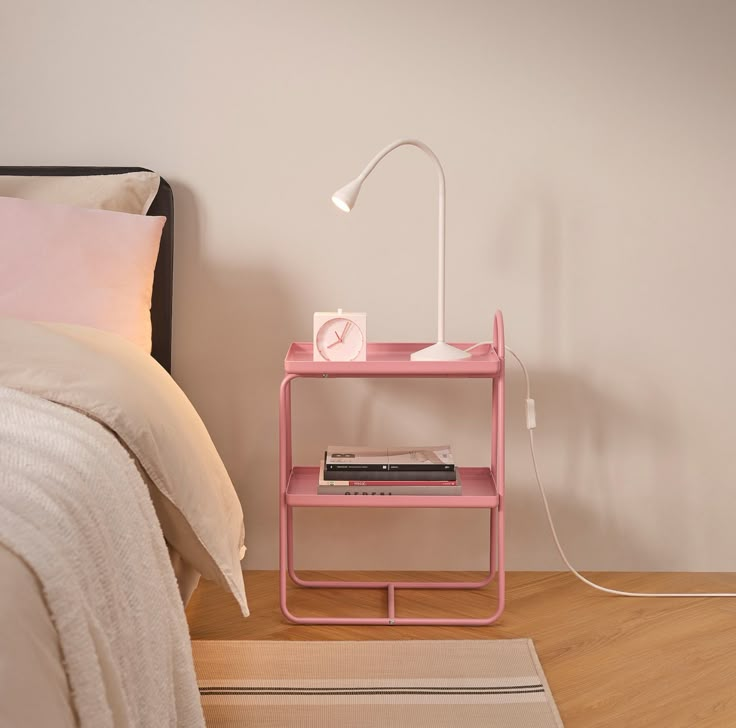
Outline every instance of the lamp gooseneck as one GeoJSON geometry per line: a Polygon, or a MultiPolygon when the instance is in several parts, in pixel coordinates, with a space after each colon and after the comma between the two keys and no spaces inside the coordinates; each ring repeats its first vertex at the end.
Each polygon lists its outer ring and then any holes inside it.
{"type": "Polygon", "coordinates": [[[419,140],[408,138],[401,138],[389,144],[371,159],[359,176],[333,194],[332,201],[337,207],[345,212],[350,212],[356,201],[362,185],[364,181],[382,159],[393,150],[406,144],[417,147],[426,153],[434,162],[438,173],[439,187],[438,232],[438,293],[437,310],[438,314],[437,335],[437,343],[429,347],[413,353],[411,358],[418,360],[444,360],[468,358],[470,354],[445,343],[444,336],[445,312],[445,225],[446,191],[444,171],[438,158],[428,146],[419,140]]]}

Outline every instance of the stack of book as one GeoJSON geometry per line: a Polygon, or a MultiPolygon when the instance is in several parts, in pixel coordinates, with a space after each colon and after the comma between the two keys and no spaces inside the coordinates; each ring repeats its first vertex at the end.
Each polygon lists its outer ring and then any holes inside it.
{"type": "Polygon", "coordinates": [[[349,446],[328,446],[320,466],[318,494],[355,495],[461,495],[462,487],[450,447],[444,446],[421,446],[376,448],[349,446]]]}

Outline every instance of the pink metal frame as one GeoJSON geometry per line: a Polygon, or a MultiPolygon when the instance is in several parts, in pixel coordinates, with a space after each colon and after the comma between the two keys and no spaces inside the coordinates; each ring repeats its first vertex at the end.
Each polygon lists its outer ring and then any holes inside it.
{"type": "MultiPolygon", "coordinates": [[[[311,362],[311,344],[293,343],[285,360],[285,375],[280,390],[279,444],[280,448],[279,521],[280,545],[280,605],[285,618],[296,624],[369,625],[437,625],[484,626],[495,622],[502,614],[505,604],[505,560],[504,517],[505,480],[504,445],[505,415],[505,351],[502,312],[497,311],[494,320],[493,345],[484,350],[480,347],[471,359],[447,362],[409,361],[411,351],[423,348],[425,344],[369,344],[367,362],[311,362]],[[489,378],[493,380],[490,468],[467,470],[480,483],[471,495],[451,496],[325,496],[316,494],[317,468],[292,467],[291,383],[297,377],[422,377],[489,378]],[[361,582],[304,580],[295,573],[292,508],[299,507],[447,507],[484,508],[489,510],[490,540],[488,575],[480,581],[464,582],[411,582],[393,581],[361,582]],[[495,578],[498,596],[496,611],[487,618],[403,618],[396,615],[395,595],[396,589],[478,589],[488,586],[495,578]],[[287,576],[299,587],[320,588],[387,589],[388,615],[376,618],[296,616],[289,610],[287,602],[287,576]]],[[[456,344],[466,349],[470,344],[456,344]]]]}

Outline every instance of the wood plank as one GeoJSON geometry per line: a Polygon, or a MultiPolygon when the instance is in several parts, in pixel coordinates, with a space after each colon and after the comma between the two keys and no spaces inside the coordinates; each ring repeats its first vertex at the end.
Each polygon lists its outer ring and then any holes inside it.
{"type": "MultiPolygon", "coordinates": [[[[611,596],[592,590],[565,572],[512,572],[507,575],[507,608],[498,624],[487,627],[441,627],[305,626],[289,624],[280,613],[278,593],[278,572],[244,572],[252,617],[243,620],[232,597],[214,584],[202,581],[186,610],[192,639],[281,640],[495,639],[532,637],[566,728],[724,728],[736,724],[736,603],[733,599],[677,598],[646,599],[611,596]]],[[[386,594],[378,590],[325,590],[290,588],[289,604],[296,614],[367,616],[385,615],[386,594]]],[[[599,573],[585,576],[612,588],[637,591],[736,591],[736,574],[642,573],[599,573]]],[[[446,613],[479,617],[489,614],[495,601],[493,589],[471,592],[397,591],[398,616],[435,616],[446,613]]],[[[346,579],[475,579],[475,573],[350,572],[338,575],[346,579]]],[[[334,577],[323,572],[303,572],[303,577],[317,579],[334,577]]]]}

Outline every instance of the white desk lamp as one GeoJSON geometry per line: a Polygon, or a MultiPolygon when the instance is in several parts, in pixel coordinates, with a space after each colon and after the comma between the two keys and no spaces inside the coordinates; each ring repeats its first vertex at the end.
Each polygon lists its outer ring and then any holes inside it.
{"type": "Polygon", "coordinates": [[[333,194],[332,201],[341,211],[350,212],[356,201],[363,182],[384,156],[401,145],[413,145],[425,152],[435,162],[439,179],[439,220],[438,225],[439,241],[438,264],[438,326],[437,343],[411,354],[411,360],[443,361],[469,358],[471,354],[444,342],[445,291],[445,178],[441,164],[430,148],[420,141],[413,139],[399,139],[388,145],[371,160],[359,176],[333,194]]]}

